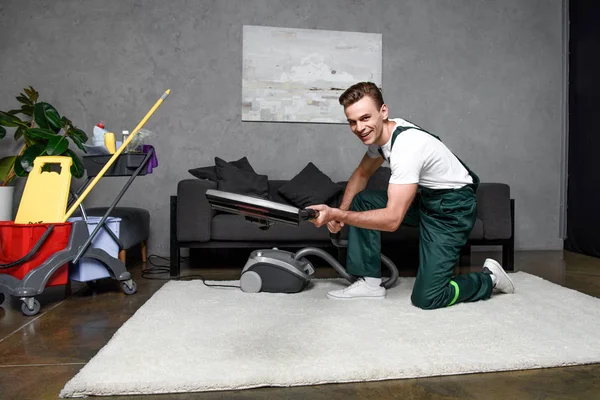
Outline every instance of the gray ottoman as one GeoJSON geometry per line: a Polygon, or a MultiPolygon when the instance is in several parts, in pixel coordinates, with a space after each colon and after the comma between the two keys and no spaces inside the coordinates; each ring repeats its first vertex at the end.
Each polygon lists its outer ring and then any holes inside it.
{"type": "MultiPolygon", "coordinates": [[[[150,228],[150,215],[148,211],[144,209],[131,207],[115,207],[112,211],[109,216],[114,217],[121,218],[119,238],[122,244],[122,248],[119,253],[119,258],[125,265],[126,261],[126,251],[136,245],[140,245],[142,262],[146,263],[147,259],[146,243],[149,238],[150,228]]],[[[88,216],[101,217],[106,213],[109,207],[94,207],[92,208],[85,208],[85,211],[88,216]]],[[[77,216],[81,216],[80,209],[72,215],[77,216]]]]}

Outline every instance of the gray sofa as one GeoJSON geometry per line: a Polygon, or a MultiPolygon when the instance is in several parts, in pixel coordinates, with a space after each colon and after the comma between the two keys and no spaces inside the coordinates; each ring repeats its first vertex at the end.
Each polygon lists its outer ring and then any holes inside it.
{"type": "MultiPolygon", "coordinates": [[[[212,210],[205,196],[206,189],[217,189],[217,181],[193,178],[179,181],[177,187],[177,194],[171,196],[170,219],[170,276],[177,277],[180,273],[180,249],[185,248],[267,248],[276,246],[290,248],[313,246],[324,248],[333,247],[326,227],[317,228],[309,222],[296,226],[278,223],[266,230],[261,230],[255,225],[248,222],[241,216],[212,210]]],[[[461,264],[468,263],[471,246],[502,246],[502,264],[505,269],[513,271],[514,249],[514,200],[510,198],[510,189],[508,185],[500,183],[481,183],[477,191],[478,209],[476,222],[460,258],[461,264]]],[[[396,232],[381,232],[382,243],[418,241],[418,229],[402,226],[396,232]]],[[[372,176],[366,189],[386,189],[389,176],[389,168],[382,167],[372,176]]],[[[282,180],[268,180],[270,200],[289,204],[276,190],[288,181],[282,180]]],[[[341,199],[342,192],[331,201],[335,206],[341,199]]],[[[337,182],[343,187],[346,182],[337,182]]]]}

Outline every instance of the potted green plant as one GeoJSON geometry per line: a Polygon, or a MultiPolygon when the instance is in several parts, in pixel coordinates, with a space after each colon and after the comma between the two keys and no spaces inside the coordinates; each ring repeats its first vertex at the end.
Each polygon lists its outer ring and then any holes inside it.
{"type": "Polygon", "coordinates": [[[0,159],[0,198],[10,198],[9,203],[4,205],[0,204],[0,220],[7,220],[6,215],[12,213],[12,198],[14,189],[11,184],[17,177],[26,177],[33,168],[33,163],[36,157],[48,155],[55,156],[68,156],[72,158],[71,173],[73,177],[81,178],[85,172],[82,160],[73,150],[71,145],[74,144],[85,153],[86,151],[83,145],[88,140],[88,136],[83,130],[79,129],[65,116],[61,116],[53,106],[46,102],[39,101],[39,93],[31,86],[15,97],[22,107],[18,109],[12,109],[5,112],[0,110],[0,139],[4,139],[7,134],[7,128],[14,128],[14,140],[23,142],[17,155],[10,155],[0,159]],[[8,192],[3,196],[2,191],[8,192]]]}

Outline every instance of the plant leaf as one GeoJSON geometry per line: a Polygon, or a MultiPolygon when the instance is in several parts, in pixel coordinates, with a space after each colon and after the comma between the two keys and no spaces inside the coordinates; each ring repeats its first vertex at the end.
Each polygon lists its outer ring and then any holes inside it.
{"type": "Polygon", "coordinates": [[[5,182],[9,173],[13,166],[15,162],[16,156],[10,156],[0,159],[0,181],[5,182]]]}
{"type": "Polygon", "coordinates": [[[39,96],[39,94],[34,88],[30,86],[29,89],[24,89],[25,92],[30,99],[32,103],[35,103],[37,100],[39,96]]]}
{"type": "Polygon", "coordinates": [[[71,171],[72,176],[76,178],[82,178],[85,172],[85,169],[82,161],[77,154],[70,149],[67,149],[66,154],[66,155],[71,157],[73,159],[73,163],[70,169],[71,171]]]}
{"type": "Polygon", "coordinates": [[[43,145],[45,149],[45,147],[47,143],[47,139],[35,139],[25,136],[24,135],[25,146],[28,147],[37,144],[43,145]]]}
{"type": "Polygon", "coordinates": [[[6,129],[4,127],[0,126],[0,139],[3,139],[5,137],[6,133],[6,129]]]}
{"type": "Polygon", "coordinates": [[[14,140],[16,141],[22,137],[26,131],[28,129],[23,126],[19,126],[15,132],[14,135],[14,140]]]}
{"type": "Polygon", "coordinates": [[[16,97],[17,101],[25,105],[33,105],[33,103],[29,98],[25,97],[26,96],[22,94],[16,97]]]}
{"type": "Polygon", "coordinates": [[[86,133],[82,130],[77,128],[73,128],[68,131],[68,135],[73,138],[78,138],[82,143],[86,143],[88,141],[88,137],[86,133]]]}
{"type": "Polygon", "coordinates": [[[42,144],[35,144],[28,147],[21,156],[17,156],[17,158],[15,161],[15,171],[16,175],[21,176],[25,176],[32,170],[35,158],[43,154],[44,154],[45,146],[42,144]]]}
{"type": "Polygon", "coordinates": [[[60,124],[63,129],[67,127],[67,125],[71,125],[71,121],[67,118],[64,116],[62,116],[60,120],[60,124]]]}
{"type": "Polygon", "coordinates": [[[61,118],[58,112],[54,107],[49,104],[44,102],[40,102],[35,104],[34,108],[33,117],[36,123],[40,128],[53,130],[55,132],[59,132],[61,128],[60,121],[61,118]]]}
{"type": "Polygon", "coordinates": [[[34,106],[22,106],[23,113],[31,117],[33,116],[34,108],[34,106]]]}
{"type": "Polygon", "coordinates": [[[80,149],[86,153],[87,153],[87,151],[83,145],[83,143],[78,136],[76,136],[68,135],[68,136],[77,146],[80,149]]]}
{"type": "Polygon", "coordinates": [[[16,176],[23,177],[27,176],[28,173],[29,172],[24,170],[21,164],[21,160],[23,157],[22,155],[16,157],[14,165],[14,171],[16,176]]]}
{"type": "Polygon", "coordinates": [[[17,117],[8,113],[0,111],[0,126],[9,127],[16,127],[23,124],[23,121],[22,121],[17,117]]]}
{"type": "Polygon", "coordinates": [[[47,145],[45,150],[48,155],[60,155],[66,151],[68,147],[68,141],[66,137],[62,136],[55,136],[50,139],[47,145]]]}
{"type": "Polygon", "coordinates": [[[28,128],[25,132],[25,136],[31,139],[42,139],[49,140],[58,136],[52,131],[47,129],[37,128],[28,128]]]}
{"type": "Polygon", "coordinates": [[[34,106],[32,105],[24,105],[18,110],[12,110],[8,112],[12,114],[22,114],[32,117],[33,115],[34,106]]]}
{"type": "Polygon", "coordinates": [[[32,116],[33,112],[33,105],[23,105],[20,109],[16,109],[10,110],[6,113],[13,115],[22,114],[30,116],[32,116]]]}

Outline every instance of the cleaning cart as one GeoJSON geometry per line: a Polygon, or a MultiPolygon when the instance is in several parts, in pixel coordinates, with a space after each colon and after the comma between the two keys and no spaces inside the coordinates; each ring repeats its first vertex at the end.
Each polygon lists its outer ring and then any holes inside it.
{"type": "Polygon", "coordinates": [[[116,242],[120,243],[117,235],[105,225],[109,216],[136,177],[147,173],[148,163],[154,156],[154,150],[151,146],[142,154],[121,154],[150,116],[169,94],[168,89],[114,155],[105,156],[105,160],[98,160],[98,156],[84,157],[88,179],[73,195],[72,204],[67,204],[69,199],[71,176],[69,168],[72,162],[71,157],[37,157],[28,178],[15,221],[0,223],[0,306],[8,294],[22,300],[21,309],[24,315],[36,315],[42,306],[35,297],[43,292],[44,288],[68,283],[68,266],[76,264],[83,258],[103,264],[111,277],[120,282],[123,292],[128,295],[136,293],[137,287],[126,267],[119,259],[108,254],[105,250],[91,246],[92,241],[102,228],[111,235],[116,242]],[[126,183],[93,230],[89,232],[82,201],[102,176],[130,176],[126,183]],[[83,219],[69,221],[69,217],[78,208],[82,210],[83,219]],[[48,164],[59,164],[59,173],[44,167],[48,164]],[[50,203],[54,207],[40,207],[39,199],[44,199],[45,206],[50,203]],[[105,163],[98,168],[93,167],[100,161],[105,163]]]}

